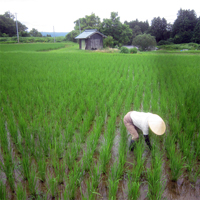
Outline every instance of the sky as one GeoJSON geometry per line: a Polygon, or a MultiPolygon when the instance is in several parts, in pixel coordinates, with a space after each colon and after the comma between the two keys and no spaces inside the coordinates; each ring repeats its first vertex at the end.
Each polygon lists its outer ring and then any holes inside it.
{"type": "Polygon", "coordinates": [[[82,18],[93,13],[101,19],[101,21],[106,18],[110,18],[112,12],[117,12],[121,22],[127,21],[129,22],[137,19],[140,21],[144,21],[148,20],[149,24],[151,24],[151,20],[155,17],[165,18],[167,22],[173,24],[177,17],[178,10],[183,9],[194,10],[199,18],[200,14],[200,0],[169,0],[165,1],[157,0],[125,0],[121,1],[113,0],[101,0],[97,1],[93,0],[48,0],[0,0],[0,13],[1,15],[8,11],[13,14],[17,13],[17,20],[28,27],[29,32],[32,28],[36,28],[40,32],[53,32],[53,26],[56,33],[57,32],[71,32],[74,28],[74,23],[78,18],[82,18]]]}

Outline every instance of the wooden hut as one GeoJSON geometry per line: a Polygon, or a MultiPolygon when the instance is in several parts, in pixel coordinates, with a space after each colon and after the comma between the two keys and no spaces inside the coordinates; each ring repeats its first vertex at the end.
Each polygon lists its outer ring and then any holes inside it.
{"type": "Polygon", "coordinates": [[[94,50],[103,48],[103,38],[105,38],[107,37],[95,29],[90,29],[92,30],[86,30],[76,37],[75,38],[75,39],[79,39],[79,49],[88,50],[94,50]]]}

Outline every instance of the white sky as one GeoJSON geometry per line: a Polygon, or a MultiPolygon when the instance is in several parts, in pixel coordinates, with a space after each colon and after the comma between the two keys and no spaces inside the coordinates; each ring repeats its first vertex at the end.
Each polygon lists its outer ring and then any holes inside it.
{"type": "Polygon", "coordinates": [[[87,15],[94,13],[103,21],[104,18],[110,18],[111,12],[117,12],[121,22],[124,23],[124,21],[131,21],[137,19],[140,21],[144,21],[148,20],[149,24],[151,24],[151,20],[155,17],[161,17],[166,19],[168,23],[173,23],[177,16],[178,11],[180,8],[194,10],[199,18],[200,14],[200,0],[168,0],[164,1],[158,0],[118,0],[97,0],[99,1],[91,0],[47,0],[0,0],[0,14],[4,14],[6,11],[10,11],[12,14],[17,13],[17,19],[23,24],[27,26],[29,31],[34,28],[41,32],[53,32],[53,25],[56,32],[69,32],[74,29],[74,21],[87,15]]]}

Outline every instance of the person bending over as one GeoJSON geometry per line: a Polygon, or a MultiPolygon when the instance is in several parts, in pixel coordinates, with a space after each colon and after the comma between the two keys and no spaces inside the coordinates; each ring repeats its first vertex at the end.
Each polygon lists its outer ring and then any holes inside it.
{"type": "Polygon", "coordinates": [[[123,120],[127,130],[129,134],[131,134],[132,137],[130,145],[130,150],[133,151],[134,149],[135,142],[139,139],[138,130],[141,130],[143,133],[145,140],[146,143],[150,149],[151,151],[152,147],[149,139],[148,132],[149,134],[149,129],[150,127],[151,131],[157,135],[163,135],[166,129],[166,126],[162,118],[156,114],[141,112],[134,111],[130,111],[125,115],[123,120]]]}

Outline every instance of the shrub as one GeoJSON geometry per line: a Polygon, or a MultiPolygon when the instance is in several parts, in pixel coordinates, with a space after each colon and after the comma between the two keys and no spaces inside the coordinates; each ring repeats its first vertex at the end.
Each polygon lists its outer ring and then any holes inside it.
{"type": "Polygon", "coordinates": [[[160,40],[158,43],[159,47],[161,45],[169,45],[173,43],[169,41],[167,40],[168,41],[164,40],[160,40]]]}
{"type": "Polygon", "coordinates": [[[154,48],[155,48],[156,44],[156,42],[155,37],[150,35],[151,34],[141,34],[139,35],[138,35],[134,38],[132,43],[133,45],[139,47],[137,48],[144,50],[142,51],[150,50],[154,48]]]}
{"type": "Polygon", "coordinates": [[[120,53],[129,53],[129,49],[126,47],[121,47],[121,49],[120,53]]]}
{"type": "Polygon", "coordinates": [[[130,49],[130,53],[137,53],[137,48],[135,47],[130,49]]]}

